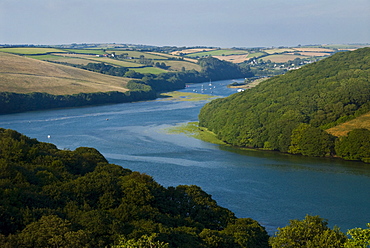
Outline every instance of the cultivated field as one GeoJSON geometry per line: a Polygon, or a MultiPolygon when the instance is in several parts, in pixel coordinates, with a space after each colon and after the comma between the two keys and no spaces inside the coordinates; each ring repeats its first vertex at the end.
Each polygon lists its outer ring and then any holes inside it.
{"type": "Polygon", "coordinates": [[[369,112],[350,121],[343,123],[332,128],[325,130],[329,133],[335,136],[345,136],[351,131],[354,129],[358,129],[362,128],[369,129],[370,131],[370,112],[369,112]]]}
{"type": "Polygon", "coordinates": [[[274,55],[270,55],[260,58],[263,59],[265,61],[270,60],[271,62],[278,63],[284,63],[289,61],[290,60],[294,60],[296,58],[307,58],[307,56],[298,55],[290,54],[272,54],[274,55]]]}
{"type": "Polygon", "coordinates": [[[295,50],[288,48],[278,48],[274,49],[270,49],[262,50],[268,54],[282,53],[287,52],[294,52],[295,50]]]}
{"type": "Polygon", "coordinates": [[[52,94],[73,94],[80,93],[117,91],[124,92],[128,90],[125,87],[127,83],[130,79],[126,78],[120,78],[92,72],[63,65],[55,64],[34,59],[0,52],[0,91],[3,92],[28,93],[35,92],[44,92],[52,94]]]}
{"type": "Polygon", "coordinates": [[[59,52],[59,53],[63,52],[67,52],[64,50],[52,48],[40,48],[30,47],[32,48],[24,47],[20,47],[18,48],[0,48],[0,52],[5,52],[17,54],[30,54],[28,55],[35,54],[39,54],[54,53],[59,52]]]}
{"type": "Polygon", "coordinates": [[[321,57],[328,56],[332,55],[330,53],[322,52],[316,52],[314,51],[310,52],[306,51],[308,52],[299,52],[300,56],[301,55],[312,57],[321,57]]]}
{"type": "Polygon", "coordinates": [[[194,53],[209,51],[216,50],[214,49],[201,48],[197,49],[188,49],[177,51],[171,53],[172,55],[176,55],[185,54],[183,55],[194,53]]]}
{"type": "Polygon", "coordinates": [[[76,57],[71,56],[67,56],[63,54],[58,55],[56,54],[50,54],[46,55],[27,55],[27,57],[39,60],[55,62],[63,63],[67,63],[79,65],[86,65],[89,63],[93,63],[94,61],[88,59],[84,59],[76,57]]]}
{"type": "Polygon", "coordinates": [[[248,51],[239,50],[225,49],[217,49],[219,50],[214,50],[201,52],[193,53],[185,55],[189,57],[194,57],[194,58],[198,57],[211,56],[219,56],[238,55],[248,55],[248,51]]]}
{"type": "Polygon", "coordinates": [[[214,58],[218,58],[217,59],[226,61],[234,63],[241,63],[247,60],[249,60],[249,54],[245,54],[243,55],[236,55],[220,56],[213,56],[214,58]]]}
{"type": "Polygon", "coordinates": [[[168,66],[170,66],[169,70],[177,71],[181,71],[184,66],[185,70],[194,70],[192,69],[199,71],[201,70],[201,66],[197,64],[193,63],[190,63],[186,61],[176,60],[164,60],[160,61],[156,61],[154,62],[164,63],[168,66]]]}
{"type": "Polygon", "coordinates": [[[291,48],[295,51],[306,52],[334,52],[334,50],[332,49],[327,48],[323,48],[307,47],[300,47],[296,48],[291,48]]]}
{"type": "Polygon", "coordinates": [[[144,74],[147,73],[156,74],[165,73],[169,71],[160,68],[154,67],[144,67],[142,68],[134,68],[133,70],[140,73],[144,74]]]}
{"type": "Polygon", "coordinates": [[[163,53],[147,52],[113,49],[109,50],[97,49],[66,49],[42,48],[0,48],[0,50],[15,54],[24,55],[30,58],[45,61],[78,65],[86,65],[89,63],[104,63],[120,67],[124,67],[142,73],[150,73],[155,74],[164,73],[170,71],[181,71],[183,67],[187,70],[195,70],[200,71],[201,69],[196,59],[186,58],[180,61],[178,56],[171,55],[163,53]],[[171,67],[167,70],[150,66],[140,63],[141,58],[145,58],[153,64],[157,62],[163,63],[171,67]],[[105,53],[109,55],[113,53],[125,56],[115,59],[105,55],[105,53]]]}

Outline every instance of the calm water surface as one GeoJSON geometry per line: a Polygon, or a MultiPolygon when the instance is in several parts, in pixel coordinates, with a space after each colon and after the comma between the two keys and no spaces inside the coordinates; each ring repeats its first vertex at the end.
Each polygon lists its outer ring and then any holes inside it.
{"type": "MultiPolygon", "coordinates": [[[[229,147],[210,144],[181,134],[167,134],[166,129],[185,122],[196,121],[200,108],[206,103],[167,100],[154,101],[58,110],[32,112],[7,115],[0,115],[0,127],[13,129],[38,140],[55,143],[59,148],[74,149],[81,146],[95,147],[112,163],[153,176],[155,180],[164,186],[176,186],[181,184],[198,185],[215,199],[218,204],[231,210],[239,217],[250,217],[260,222],[272,235],[278,227],[286,226],[290,219],[303,219],[306,214],[318,215],[329,220],[329,226],[337,225],[344,231],[350,228],[363,227],[370,221],[370,165],[330,159],[320,159],[286,155],[273,152],[243,151],[229,147]]],[[[225,96],[236,92],[236,90],[225,88],[232,80],[192,85],[182,91],[210,94],[225,96]]]]}

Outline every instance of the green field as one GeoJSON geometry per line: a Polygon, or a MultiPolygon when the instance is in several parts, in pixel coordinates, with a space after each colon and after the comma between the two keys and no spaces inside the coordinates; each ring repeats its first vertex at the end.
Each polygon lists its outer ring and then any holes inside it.
{"type": "Polygon", "coordinates": [[[253,52],[255,53],[250,53],[248,54],[248,58],[260,57],[261,56],[266,55],[266,53],[262,52],[253,52]]]}
{"type": "Polygon", "coordinates": [[[210,95],[204,94],[195,93],[187,92],[171,91],[173,92],[169,92],[160,94],[160,97],[164,99],[161,100],[170,100],[189,101],[200,101],[209,100],[216,97],[210,95]]]}
{"type": "Polygon", "coordinates": [[[185,56],[190,57],[196,57],[213,56],[219,56],[226,55],[224,56],[231,55],[237,55],[248,54],[248,51],[238,50],[225,49],[221,49],[219,50],[215,50],[204,52],[200,52],[188,54],[185,56]]]}
{"type": "MultiPolygon", "coordinates": [[[[25,55],[30,58],[45,61],[81,65],[86,65],[89,63],[107,63],[116,66],[135,69],[135,71],[142,73],[149,73],[158,74],[168,72],[168,70],[155,67],[147,66],[146,64],[140,63],[139,59],[143,56],[148,61],[145,61],[153,64],[157,62],[165,64],[170,67],[169,70],[174,71],[180,71],[184,68],[187,70],[195,70],[200,71],[200,67],[196,62],[198,61],[187,61],[187,57],[183,60],[178,60],[179,56],[169,55],[164,53],[152,52],[146,52],[118,49],[104,49],[100,48],[90,49],[68,49],[46,48],[24,47],[13,47],[11,48],[0,48],[1,51],[18,55],[25,55]],[[95,55],[113,54],[120,55],[124,54],[129,58],[127,59],[123,58],[115,59],[108,57],[98,57],[95,55]]],[[[188,60],[192,60],[189,57],[188,60]]]]}
{"type": "Polygon", "coordinates": [[[190,70],[195,69],[193,70],[199,71],[201,70],[201,66],[195,63],[179,60],[159,60],[154,62],[164,63],[168,66],[170,66],[169,70],[180,71],[181,71],[184,66],[185,70],[190,70]]]}
{"type": "Polygon", "coordinates": [[[27,57],[40,60],[46,60],[55,61],[59,61],[57,60],[64,58],[61,56],[49,54],[45,54],[47,55],[27,55],[27,57]]]}
{"type": "Polygon", "coordinates": [[[84,54],[91,54],[102,55],[108,53],[106,52],[101,49],[66,49],[64,50],[71,53],[84,54]]]}
{"type": "Polygon", "coordinates": [[[169,72],[167,71],[159,68],[153,67],[144,67],[142,68],[134,68],[130,69],[133,70],[137,72],[145,74],[146,73],[157,74],[169,72]]]}
{"type": "Polygon", "coordinates": [[[288,52],[293,52],[297,51],[289,48],[277,48],[275,49],[270,49],[262,50],[265,52],[269,54],[281,53],[288,52]]]}
{"type": "Polygon", "coordinates": [[[108,63],[114,65],[125,67],[132,68],[144,67],[145,65],[137,63],[124,61],[112,59],[107,57],[94,57],[90,59],[93,61],[108,63]]]}
{"type": "Polygon", "coordinates": [[[38,54],[57,53],[65,53],[66,51],[64,50],[52,48],[43,48],[29,47],[31,48],[25,47],[20,47],[18,48],[0,48],[0,52],[5,52],[17,54],[28,54],[26,55],[38,54]]]}
{"type": "Polygon", "coordinates": [[[166,59],[162,56],[160,56],[155,54],[144,52],[135,51],[123,50],[107,50],[107,53],[110,53],[115,52],[116,55],[127,54],[128,57],[139,58],[141,57],[139,56],[143,56],[148,59],[159,60],[157,59],[161,60],[166,59]]]}

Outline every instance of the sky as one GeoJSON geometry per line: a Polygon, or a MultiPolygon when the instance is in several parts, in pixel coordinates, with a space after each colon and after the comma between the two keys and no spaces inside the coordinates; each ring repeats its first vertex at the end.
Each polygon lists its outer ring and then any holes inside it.
{"type": "Polygon", "coordinates": [[[207,46],[227,48],[236,47],[269,47],[323,44],[339,44],[370,43],[370,0],[215,0],[0,0],[0,44],[21,44],[50,45],[79,43],[101,43],[138,44],[160,46],[207,46]]]}

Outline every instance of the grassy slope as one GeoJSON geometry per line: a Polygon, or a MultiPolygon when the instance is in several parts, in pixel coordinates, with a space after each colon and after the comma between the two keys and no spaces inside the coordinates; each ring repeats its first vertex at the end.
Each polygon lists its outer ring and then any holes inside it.
{"type": "Polygon", "coordinates": [[[354,129],[358,129],[362,128],[369,129],[370,131],[370,112],[365,114],[347,122],[340,124],[332,128],[325,130],[329,133],[335,136],[345,136],[351,131],[354,129]]]}
{"type": "Polygon", "coordinates": [[[73,94],[82,92],[86,93],[91,92],[98,92],[119,91],[124,92],[128,90],[125,87],[129,79],[110,76],[70,67],[46,62],[20,56],[0,52],[0,92],[30,93],[31,92],[44,92],[52,94],[73,94]]]}

